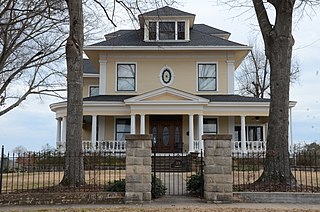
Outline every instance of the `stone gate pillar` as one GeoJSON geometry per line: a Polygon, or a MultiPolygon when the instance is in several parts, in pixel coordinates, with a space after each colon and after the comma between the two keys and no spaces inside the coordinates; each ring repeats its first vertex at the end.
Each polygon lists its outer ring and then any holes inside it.
{"type": "Polygon", "coordinates": [[[152,173],[151,166],[152,142],[151,140],[152,136],[143,134],[139,135],[130,135],[126,135],[125,139],[126,141],[126,182],[125,203],[141,203],[151,201],[151,187],[152,173]]]}
{"type": "Polygon", "coordinates": [[[205,163],[204,170],[204,197],[207,202],[221,203],[226,202],[232,202],[233,197],[232,188],[233,183],[232,178],[232,166],[231,143],[232,135],[203,135],[202,138],[204,141],[204,159],[205,163]]]}

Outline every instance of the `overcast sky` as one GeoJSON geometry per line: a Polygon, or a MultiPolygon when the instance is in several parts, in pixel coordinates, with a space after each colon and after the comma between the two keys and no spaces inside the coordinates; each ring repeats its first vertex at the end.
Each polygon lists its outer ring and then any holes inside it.
{"type": "MultiPolygon", "coordinates": [[[[316,141],[320,142],[320,42],[320,14],[311,14],[311,16],[306,16],[297,23],[295,21],[293,34],[295,39],[294,54],[301,64],[301,72],[299,82],[293,85],[291,88],[290,100],[297,101],[297,105],[293,110],[293,138],[295,143],[311,142],[316,141]]],[[[25,147],[29,150],[39,150],[47,143],[55,147],[56,133],[56,122],[54,113],[50,111],[49,104],[58,100],[46,98],[42,101],[35,98],[28,98],[26,102],[20,107],[0,117],[0,145],[5,145],[6,151],[10,151],[15,147],[21,145],[25,147]]],[[[257,33],[256,22],[255,18],[249,14],[237,16],[241,11],[238,9],[234,10],[230,10],[226,7],[215,5],[216,1],[200,0],[195,1],[189,0],[184,0],[180,5],[176,6],[177,9],[196,14],[195,23],[202,23],[230,32],[231,34],[230,40],[245,44],[248,44],[248,35],[257,33]]],[[[116,30],[126,27],[120,25],[116,30]]]]}

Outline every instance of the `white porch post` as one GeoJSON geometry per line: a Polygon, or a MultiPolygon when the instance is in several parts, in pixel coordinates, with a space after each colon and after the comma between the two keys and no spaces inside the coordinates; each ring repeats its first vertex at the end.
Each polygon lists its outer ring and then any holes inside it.
{"type": "Polygon", "coordinates": [[[200,151],[201,149],[204,150],[203,142],[202,138],[203,132],[203,115],[201,114],[199,114],[198,117],[199,120],[198,121],[199,127],[198,125],[199,130],[198,132],[199,146],[200,151]]]}
{"type": "Polygon", "coordinates": [[[241,116],[241,149],[243,153],[245,153],[247,149],[246,146],[246,138],[245,123],[245,116],[241,116]]]}
{"type": "Polygon", "coordinates": [[[234,94],[234,78],[235,64],[234,66],[235,61],[233,60],[228,60],[226,61],[227,65],[227,69],[228,83],[228,94],[234,94]]]}
{"type": "Polygon", "coordinates": [[[67,147],[66,146],[66,135],[67,125],[66,127],[67,123],[67,118],[65,115],[62,120],[62,143],[61,143],[63,148],[67,147]]]}
{"type": "Polygon", "coordinates": [[[91,148],[94,149],[95,149],[96,145],[96,141],[97,127],[97,115],[93,115],[92,118],[92,123],[91,138],[91,148]]]}
{"type": "Polygon", "coordinates": [[[145,114],[141,114],[140,117],[140,134],[145,134],[145,114]]]}
{"type": "Polygon", "coordinates": [[[131,114],[131,125],[130,134],[135,134],[135,114],[131,114]]]}
{"type": "Polygon", "coordinates": [[[101,141],[105,140],[105,117],[103,116],[98,116],[98,140],[101,141]]]}
{"type": "Polygon", "coordinates": [[[100,55],[100,59],[99,61],[100,65],[99,72],[99,94],[101,95],[105,95],[106,93],[107,88],[106,90],[107,73],[106,75],[107,71],[107,63],[106,56],[100,55]]]}
{"type": "Polygon", "coordinates": [[[292,108],[289,108],[289,141],[287,142],[290,142],[289,151],[291,153],[294,151],[293,146],[293,138],[292,123],[292,108]]]}
{"type": "Polygon", "coordinates": [[[60,149],[61,143],[61,121],[62,121],[60,117],[56,119],[57,121],[56,137],[56,148],[60,149]]]}
{"type": "Polygon", "coordinates": [[[194,152],[194,145],[193,147],[194,141],[194,127],[193,118],[193,114],[189,114],[189,152],[194,152]]]}

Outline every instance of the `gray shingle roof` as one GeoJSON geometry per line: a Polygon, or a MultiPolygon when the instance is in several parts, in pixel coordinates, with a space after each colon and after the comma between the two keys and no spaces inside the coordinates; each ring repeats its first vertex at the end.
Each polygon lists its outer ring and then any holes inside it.
{"type": "Polygon", "coordinates": [[[209,99],[210,102],[270,102],[270,99],[264,99],[255,97],[251,97],[236,95],[199,95],[199,96],[204,98],[209,99]]]}
{"type": "Polygon", "coordinates": [[[195,16],[194,14],[188,13],[168,6],[166,6],[164,7],[147,12],[140,15],[139,16],[139,17],[142,16],[148,17],[152,16],[195,16]]]}
{"type": "MultiPolygon", "coordinates": [[[[264,99],[253,97],[249,97],[237,95],[197,95],[199,96],[207,99],[211,101],[209,102],[270,102],[270,99],[264,99]]],[[[122,102],[126,99],[136,96],[137,95],[98,95],[100,96],[97,96],[87,97],[82,100],[86,102],[93,101],[107,101],[105,102],[112,101],[117,101],[122,102]]]]}
{"type": "Polygon", "coordinates": [[[89,59],[83,59],[83,72],[87,74],[98,74],[98,72],[92,65],[89,59]]]}
{"type": "Polygon", "coordinates": [[[212,35],[216,34],[220,35],[222,34],[226,34],[230,35],[231,33],[209,26],[205,24],[194,24],[193,29],[194,30],[207,34],[212,35]]]}
{"type": "Polygon", "coordinates": [[[106,35],[109,39],[89,46],[182,46],[194,47],[201,46],[228,46],[232,47],[237,46],[246,46],[241,44],[212,35],[212,32],[218,33],[225,32],[205,25],[200,25],[199,27],[195,24],[193,29],[191,29],[190,34],[190,42],[144,42],[143,29],[135,30],[122,30],[106,35]],[[204,31],[200,31],[201,29],[205,29],[204,31]]]}

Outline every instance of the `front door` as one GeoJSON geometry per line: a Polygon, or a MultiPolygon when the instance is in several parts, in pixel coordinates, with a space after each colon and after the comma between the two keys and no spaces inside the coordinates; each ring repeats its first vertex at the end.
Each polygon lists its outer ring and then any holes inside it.
{"type": "Polygon", "coordinates": [[[182,116],[160,116],[156,115],[150,117],[150,132],[153,136],[153,140],[155,143],[156,152],[163,153],[167,153],[182,152],[182,116]]]}

